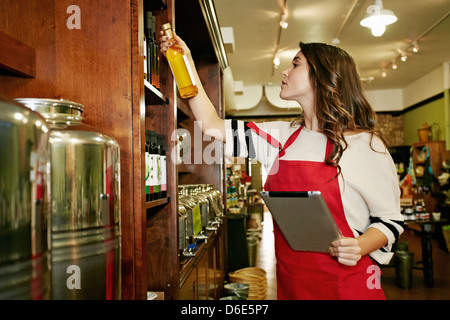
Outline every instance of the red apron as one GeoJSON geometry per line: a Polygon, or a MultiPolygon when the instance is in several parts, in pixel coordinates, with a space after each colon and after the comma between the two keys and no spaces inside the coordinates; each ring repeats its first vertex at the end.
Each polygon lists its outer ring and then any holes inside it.
{"type": "MultiPolygon", "coordinates": [[[[380,285],[372,286],[368,280],[374,269],[373,263],[367,255],[362,257],[356,266],[347,266],[340,263],[327,253],[308,252],[292,250],[274,221],[275,250],[277,261],[277,287],[278,299],[385,299],[384,293],[380,285]]],[[[343,236],[353,238],[353,234],[346,220],[341,199],[338,179],[334,178],[337,173],[337,169],[322,162],[304,161],[289,161],[280,159],[284,155],[285,151],[297,138],[302,128],[301,127],[292,134],[283,147],[278,142],[280,151],[271,170],[278,170],[269,174],[265,186],[265,191],[321,191],[343,236]]],[[[332,151],[333,147],[332,143],[327,141],[326,156],[332,151]]],[[[273,145],[274,138],[265,136],[270,139],[273,145]]]]}

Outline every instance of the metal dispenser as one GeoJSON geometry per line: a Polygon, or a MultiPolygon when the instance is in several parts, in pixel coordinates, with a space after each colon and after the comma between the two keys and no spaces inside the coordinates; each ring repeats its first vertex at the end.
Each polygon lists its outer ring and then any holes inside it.
{"type": "Polygon", "coordinates": [[[119,146],[117,142],[97,129],[84,123],[81,115],[84,109],[84,105],[66,100],[38,99],[16,99],[31,109],[41,114],[50,128],[49,150],[51,155],[51,187],[50,191],[51,205],[52,277],[52,299],[121,299],[120,216],[120,161],[119,146]]]}
{"type": "Polygon", "coordinates": [[[49,235],[50,229],[48,187],[48,164],[49,158],[48,149],[49,129],[42,117],[28,108],[16,102],[0,98],[0,269],[0,300],[13,299],[50,299],[50,254],[49,235]]]}

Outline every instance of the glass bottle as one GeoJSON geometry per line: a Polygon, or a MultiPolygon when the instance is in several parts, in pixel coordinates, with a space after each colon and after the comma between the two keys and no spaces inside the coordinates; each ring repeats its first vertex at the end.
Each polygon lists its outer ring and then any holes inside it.
{"type": "Polygon", "coordinates": [[[183,49],[178,45],[174,43],[173,36],[170,24],[166,22],[162,27],[163,32],[169,39],[173,44],[168,50],[166,56],[178,86],[181,98],[189,98],[194,96],[198,94],[198,89],[191,69],[185,53],[183,49]]]}
{"type": "Polygon", "coordinates": [[[147,202],[151,200],[150,197],[150,165],[151,167],[150,158],[150,143],[149,130],[146,130],[145,133],[145,173],[146,177],[145,180],[146,196],[146,200],[147,202]]]}
{"type": "Polygon", "coordinates": [[[147,46],[143,49],[146,50],[146,66],[145,66],[147,73],[147,81],[152,84],[154,80],[154,79],[151,78],[154,77],[153,72],[153,67],[152,69],[154,58],[154,52],[152,34],[153,34],[152,27],[152,18],[151,20],[152,15],[149,11],[145,13],[145,34],[144,34],[146,39],[145,46],[147,46]]]}
{"type": "Polygon", "coordinates": [[[162,134],[158,134],[158,140],[161,168],[161,198],[163,198],[167,197],[167,179],[166,152],[164,146],[163,140],[164,136],[162,134]]]}
{"type": "Polygon", "coordinates": [[[159,198],[159,189],[157,183],[157,172],[159,164],[159,156],[156,141],[156,132],[152,130],[150,130],[150,157],[151,161],[150,176],[151,185],[150,186],[150,199],[151,201],[160,199],[159,198]]]}

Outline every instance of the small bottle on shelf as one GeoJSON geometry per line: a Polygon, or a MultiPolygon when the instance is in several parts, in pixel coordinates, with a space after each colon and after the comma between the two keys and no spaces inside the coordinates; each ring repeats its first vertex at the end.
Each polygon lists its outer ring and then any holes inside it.
{"type": "Polygon", "coordinates": [[[155,131],[153,138],[155,146],[156,154],[156,158],[155,183],[154,191],[156,199],[161,199],[161,158],[159,140],[159,134],[155,131]]]}
{"type": "Polygon", "coordinates": [[[159,188],[157,179],[159,162],[159,156],[156,141],[156,132],[151,130],[150,133],[150,156],[151,160],[150,179],[151,183],[150,188],[150,199],[151,201],[160,199],[159,198],[159,188]]]}
{"type": "Polygon", "coordinates": [[[143,67],[144,71],[144,79],[148,81],[149,80],[148,73],[148,57],[147,42],[147,38],[144,34],[143,42],[144,52],[144,63],[143,67]]]}
{"type": "Polygon", "coordinates": [[[164,147],[163,138],[164,137],[162,134],[158,134],[158,142],[160,159],[161,179],[161,198],[163,198],[167,197],[167,172],[166,167],[167,169],[166,162],[166,152],[164,147]]]}
{"type": "Polygon", "coordinates": [[[145,180],[146,198],[146,202],[150,201],[150,165],[151,167],[150,158],[150,152],[149,154],[150,148],[150,143],[149,130],[146,130],[145,133],[145,173],[146,177],[145,180]]]}
{"type": "Polygon", "coordinates": [[[153,76],[154,80],[152,84],[157,88],[160,89],[160,74],[159,67],[160,63],[159,58],[159,46],[156,40],[156,17],[152,15],[152,37],[154,54],[153,57],[153,76]]]}
{"type": "Polygon", "coordinates": [[[145,30],[146,44],[145,42],[146,47],[147,48],[143,49],[147,51],[147,55],[146,66],[148,75],[146,80],[150,83],[152,83],[152,68],[154,52],[153,48],[152,37],[153,32],[152,31],[152,14],[149,10],[145,14],[145,30]]]}
{"type": "Polygon", "coordinates": [[[173,43],[171,47],[167,50],[166,56],[179,89],[180,95],[183,98],[189,98],[194,96],[198,94],[198,89],[191,69],[185,53],[183,49],[179,45],[175,44],[173,40],[173,36],[170,24],[166,23],[161,27],[164,33],[173,43]]]}

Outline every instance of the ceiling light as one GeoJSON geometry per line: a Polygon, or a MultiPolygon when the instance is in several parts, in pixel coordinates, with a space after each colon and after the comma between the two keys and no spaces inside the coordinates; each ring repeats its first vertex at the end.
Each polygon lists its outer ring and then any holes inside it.
{"type": "Polygon", "coordinates": [[[280,24],[283,29],[287,29],[288,25],[288,23],[284,21],[281,21],[280,24]]]}
{"type": "Polygon", "coordinates": [[[416,40],[415,42],[414,40],[413,45],[412,51],[416,53],[419,51],[419,46],[416,40]]]}
{"type": "Polygon", "coordinates": [[[395,61],[393,61],[392,64],[392,69],[395,69],[393,70],[397,69],[397,65],[395,61]]]}
{"type": "Polygon", "coordinates": [[[275,57],[273,61],[274,68],[278,68],[280,64],[280,59],[277,57],[275,57]]]}
{"type": "Polygon", "coordinates": [[[407,56],[405,52],[402,50],[398,48],[397,51],[400,55],[401,56],[400,60],[401,58],[401,61],[405,62],[407,60],[407,56]]]}
{"type": "Polygon", "coordinates": [[[375,5],[370,5],[367,9],[367,16],[359,23],[363,26],[371,29],[372,33],[375,37],[379,37],[384,33],[386,29],[386,25],[392,24],[397,21],[397,18],[391,10],[383,9],[382,0],[375,0],[375,5]]]}
{"type": "Polygon", "coordinates": [[[386,30],[386,29],[385,25],[377,24],[379,25],[376,25],[372,26],[371,31],[372,35],[376,37],[381,37],[379,36],[383,35],[386,30]]]}
{"type": "Polygon", "coordinates": [[[331,41],[331,45],[332,44],[336,46],[340,44],[340,39],[335,37],[335,39],[334,37],[331,41]]]}

